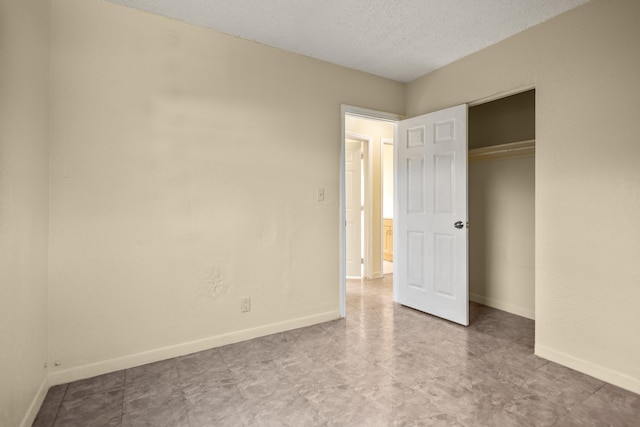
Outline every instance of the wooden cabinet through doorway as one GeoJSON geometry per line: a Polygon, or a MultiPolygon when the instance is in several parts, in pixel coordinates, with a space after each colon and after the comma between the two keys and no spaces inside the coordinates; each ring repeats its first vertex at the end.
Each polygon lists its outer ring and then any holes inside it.
{"type": "Polygon", "coordinates": [[[383,259],[386,261],[393,261],[393,219],[385,218],[383,220],[383,259]]]}

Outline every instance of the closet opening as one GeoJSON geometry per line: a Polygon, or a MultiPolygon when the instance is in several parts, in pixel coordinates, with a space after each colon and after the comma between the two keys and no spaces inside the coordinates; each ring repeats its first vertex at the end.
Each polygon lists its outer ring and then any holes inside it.
{"type": "Polygon", "coordinates": [[[472,301],[534,320],[535,306],[535,113],[535,89],[469,107],[468,112],[468,136],[469,258],[469,296],[472,301]]]}

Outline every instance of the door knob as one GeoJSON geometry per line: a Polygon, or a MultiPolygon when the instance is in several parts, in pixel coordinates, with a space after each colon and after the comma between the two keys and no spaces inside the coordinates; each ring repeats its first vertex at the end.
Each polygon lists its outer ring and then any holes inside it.
{"type": "Polygon", "coordinates": [[[464,226],[463,222],[462,221],[458,221],[454,223],[454,227],[458,229],[462,229],[464,226]]]}

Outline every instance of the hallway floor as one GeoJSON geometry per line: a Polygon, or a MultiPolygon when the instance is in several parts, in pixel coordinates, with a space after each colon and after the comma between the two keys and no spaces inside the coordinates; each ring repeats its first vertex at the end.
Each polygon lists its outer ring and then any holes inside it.
{"type": "Polygon", "coordinates": [[[580,426],[591,425],[640,426],[640,396],[537,357],[533,355],[534,321],[472,303],[470,307],[471,326],[465,328],[395,304],[391,300],[391,274],[381,279],[369,281],[350,280],[347,286],[347,318],[214,349],[54,387],[50,390],[35,422],[35,426],[311,426],[423,426],[580,426]]]}

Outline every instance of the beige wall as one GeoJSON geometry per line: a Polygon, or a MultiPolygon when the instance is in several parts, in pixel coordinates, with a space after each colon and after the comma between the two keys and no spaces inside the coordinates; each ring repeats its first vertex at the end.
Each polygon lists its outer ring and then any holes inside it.
{"type": "Polygon", "coordinates": [[[483,304],[530,318],[534,318],[535,216],[535,202],[534,197],[535,181],[535,158],[529,157],[485,161],[470,161],[468,169],[468,207],[470,224],[469,233],[469,285],[470,299],[483,304]]]}
{"type": "Polygon", "coordinates": [[[386,143],[388,144],[383,144],[383,171],[382,175],[383,185],[383,218],[392,219],[394,215],[394,145],[386,143]]]}
{"type": "Polygon", "coordinates": [[[368,151],[373,155],[370,161],[372,166],[371,205],[372,212],[371,225],[370,229],[364,233],[368,232],[371,238],[371,254],[372,272],[371,277],[376,278],[382,277],[383,273],[382,264],[382,210],[383,206],[382,193],[382,140],[385,139],[393,140],[395,126],[393,123],[379,120],[373,120],[355,116],[347,116],[345,122],[345,131],[351,132],[371,138],[371,146],[368,151]]]}
{"type": "Polygon", "coordinates": [[[531,90],[475,106],[469,108],[468,123],[468,147],[471,149],[535,139],[535,90],[531,90]]]}
{"type": "Polygon", "coordinates": [[[423,77],[407,86],[407,117],[479,99],[516,88],[536,85],[536,140],[535,193],[536,216],[535,289],[536,353],[640,393],[640,311],[637,306],[640,299],[640,223],[636,220],[640,209],[640,145],[637,140],[640,133],[640,87],[637,82],[640,71],[640,1],[594,1],[423,77]]]}
{"type": "Polygon", "coordinates": [[[52,12],[52,149],[51,162],[50,359],[61,363],[50,376],[54,383],[339,317],[339,235],[340,103],[399,113],[405,109],[402,84],[97,0],[54,0],[52,12]],[[252,312],[240,314],[240,298],[252,297],[252,312]],[[325,202],[316,202],[316,187],[325,187],[325,202]]]}
{"type": "Polygon", "coordinates": [[[536,353],[640,393],[640,310],[636,309],[640,296],[640,228],[636,216],[640,203],[639,133],[640,2],[598,0],[419,79],[406,87],[406,102],[400,84],[95,0],[52,0],[52,67],[48,86],[49,1],[10,1],[0,3],[0,349],[0,426],[29,425],[47,388],[45,361],[62,363],[49,374],[53,384],[334,317],[338,314],[340,103],[413,115],[535,84],[537,101],[535,309],[536,353]],[[238,300],[251,295],[254,310],[241,316],[238,300]],[[326,188],[325,203],[314,201],[317,186],[326,188]],[[47,308],[47,246],[49,242],[50,289],[47,308]],[[49,87],[52,95],[50,123],[47,108],[49,87]]]}
{"type": "Polygon", "coordinates": [[[0,426],[31,425],[46,390],[47,371],[44,365],[47,359],[47,250],[48,206],[48,96],[47,80],[48,68],[49,18],[49,1],[4,1],[0,3],[0,426]]]}

